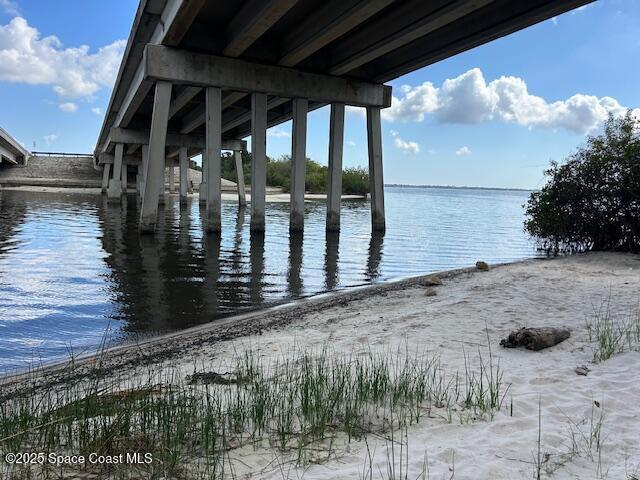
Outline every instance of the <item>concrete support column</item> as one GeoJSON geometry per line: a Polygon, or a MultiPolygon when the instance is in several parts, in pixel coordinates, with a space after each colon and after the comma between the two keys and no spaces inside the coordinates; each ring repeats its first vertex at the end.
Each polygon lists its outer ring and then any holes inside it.
{"type": "Polygon", "coordinates": [[[244,175],[242,161],[242,151],[234,151],[234,155],[236,175],[237,182],[238,196],[238,200],[239,206],[243,207],[246,206],[246,197],[245,190],[244,175]]]}
{"type": "Polygon", "coordinates": [[[381,125],[381,109],[376,107],[367,107],[367,125],[369,168],[370,190],[372,225],[372,231],[382,232],[385,230],[384,191],[383,168],[382,148],[381,125]]]}
{"type": "Polygon", "coordinates": [[[199,204],[206,204],[207,200],[207,192],[208,192],[207,188],[208,166],[209,163],[203,151],[202,158],[202,178],[201,183],[199,187],[199,204]]]}
{"type": "Polygon", "coordinates": [[[157,81],[155,88],[154,100],[149,143],[149,157],[145,174],[146,183],[142,203],[140,217],[140,231],[145,232],[153,232],[157,222],[158,204],[159,196],[164,184],[164,170],[167,126],[172,87],[171,83],[163,81],[157,81]]]}
{"type": "Polygon", "coordinates": [[[121,180],[124,148],[124,144],[119,143],[115,145],[113,177],[109,182],[109,185],[107,191],[107,196],[109,201],[120,201],[122,193],[122,184],[121,180]]]}
{"type": "Polygon", "coordinates": [[[306,157],[306,137],[307,125],[308,99],[295,99],[293,101],[292,145],[291,170],[291,180],[290,231],[302,231],[304,227],[304,205],[305,183],[306,157]]]}
{"type": "Polygon", "coordinates": [[[206,157],[208,163],[206,180],[207,186],[207,202],[206,207],[207,229],[210,232],[220,232],[221,228],[221,155],[222,133],[222,102],[221,89],[214,87],[207,87],[205,93],[205,100],[206,104],[205,109],[206,128],[205,141],[205,152],[202,158],[206,157]]]}
{"type": "Polygon", "coordinates": [[[111,164],[108,164],[108,163],[103,165],[103,172],[101,188],[102,193],[106,193],[108,188],[110,172],[111,172],[111,164]]]}
{"type": "Polygon", "coordinates": [[[123,158],[121,174],[122,194],[126,195],[127,193],[128,179],[128,167],[127,163],[123,158]]]}
{"type": "Polygon", "coordinates": [[[252,105],[251,120],[252,165],[251,180],[251,224],[250,229],[257,232],[264,231],[265,227],[266,181],[266,139],[267,117],[267,96],[263,93],[252,93],[251,101],[252,105]]]}
{"type": "Polygon", "coordinates": [[[341,103],[331,103],[329,139],[329,156],[328,165],[329,175],[327,197],[327,204],[326,231],[338,231],[340,228],[340,212],[342,188],[342,165],[343,149],[344,127],[345,105],[341,103]]]}
{"type": "Polygon", "coordinates": [[[136,194],[140,196],[142,189],[142,179],[141,166],[139,165],[137,166],[136,177],[136,194]]]}
{"type": "Polygon", "coordinates": [[[162,170],[162,176],[160,184],[159,200],[159,204],[164,205],[165,201],[164,192],[165,194],[165,185],[167,178],[166,179],[167,173],[167,160],[165,156],[163,163],[162,170]]]}
{"type": "Polygon", "coordinates": [[[180,203],[187,203],[188,189],[188,180],[189,162],[188,151],[186,147],[181,147],[179,151],[179,175],[180,203]]]}
{"type": "Polygon", "coordinates": [[[172,193],[175,191],[175,168],[173,164],[173,161],[170,161],[169,166],[169,192],[172,193]]]}
{"type": "Polygon", "coordinates": [[[144,196],[145,187],[147,183],[147,174],[149,155],[149,145],[143,144],[141,148],[142,159],[141,166],[142,170],[141,171],[141,178],[140,199],[142,200],[144,196]]]}

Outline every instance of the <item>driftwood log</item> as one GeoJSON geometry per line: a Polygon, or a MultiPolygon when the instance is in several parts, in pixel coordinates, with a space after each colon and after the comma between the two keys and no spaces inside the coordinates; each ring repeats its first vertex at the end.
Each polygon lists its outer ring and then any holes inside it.
{"type": "Polygon", "coordinates": [[[553,346],[569,338],[570,334],[569,330],[565,328],[542,327],[540,328],[522,328],[516,331],[511,332],[507,338],[501,340],[500,345],[506,348],[514,348],[522,346],[530,350],[536,351],[553,346]]]}

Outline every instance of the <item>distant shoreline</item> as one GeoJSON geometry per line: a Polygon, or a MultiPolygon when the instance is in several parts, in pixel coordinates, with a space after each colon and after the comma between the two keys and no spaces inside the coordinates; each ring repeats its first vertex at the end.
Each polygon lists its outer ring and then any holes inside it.
{"type": "Polygon", "coordinates": [[[534,189],[530,189],[511,187],[492,187],[470,186],[437,185],[424,185],[402,184],[385,184],[385,187],[393,187],[416,188],[423,188],[446,189],[452,189],[475,190],[490,190],[511,191],[534,192],[538,190],[534,189]]]}

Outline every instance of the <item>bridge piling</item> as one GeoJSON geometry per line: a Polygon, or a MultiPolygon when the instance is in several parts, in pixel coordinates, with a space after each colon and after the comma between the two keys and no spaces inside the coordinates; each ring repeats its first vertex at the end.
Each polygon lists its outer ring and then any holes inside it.
{"type": "Polygon", "coordinates": [[[128,178],[128,166],[127,161],[123,158],[122,164],[121,175],[122,194],[125,195],[127,194],[128,178]]]}
{"type": "Polygon", "coordinates": [[[251,96],[251,128],[252,150],[251,193],[251,231],[258,232],[264,231],[265,227],[266,180],[266,140],[267,118],[267,97],[265,93],[260,93],[254,92],[251,96]]]}
{"type": "Polygon", "coordinates": [[[307,125],[308,99],[295,98],[293,102],[292,137],[291,176],[290,201],[290,231],[302,231],[304,227],[304,205],[305,183],[306,157],[306,137],[307,125]]]}
{"type": "Polygon", "coordinates": [[[202,158],[202,171],[201,182],[199,188],[199,203],[206,205],[207,201],[207,186],[208,168],[209,162],[206,156],[203,151],[202,158]]]}
{"type": "Polygon", "coordinates": [[[208,165],[207,178],[207,201],[206,206],[207,228],[208,232],[213,233],[220,232],[221,228],[221,155],[222,133],[222,93],[220,88],[212,87],[207,87],[205,92],[206,100],[206,136],[205,140],[206,144],[204,157],[206,157],[208,165]]]}
{"type": "Polygon", "coordinates": [[[187,200],[188,190],[188,178],[189,162],[188,151],[187,147],[180,147],[179,154],[179,182],[180,204],[186,204],[187,200]]]}
{"type": "Polygon", "coordinates": [[[328,163],[329,177],[327,197],[326,230],[331,232],[340,231],[340,214],[342,187],[342,167],[345,105],[342,103],[331,103],[329,138],[329,159],[328,163]]]}
{"type": "Polygon", "coordinates": [[[110,179],[107,191],[107,198],[109,202],[119,202],[122,194],[122,185],[121,181],[124,146],[122,143],[117,143],[115,146],[113,170],[113,177],[110,179]]]}
{"type": "Polygon", "coordinates": [[[172,86],[170,82],[158,81],[155,86],[155,90],[149,142],[149,159],[147,163],[145,175],[146,181],[140,216],[140,231],[145,232],[154,232],[157,219],[159,196],[164,188],[164,174],[166,139],[169,109],[171,97],[172,86]]]}
{"type": "Polygon", "coordinates": [[[141,148],[141,178],[140,199],[140,203],[144,197],[144,193],[147,182],[147,173],[149,154],[149,148],[148,144],[143,144],[141,148]]]}
{"type": "Polygon", "coordinates": [[[109,182],[110,173],[111,169],[111,164],[107,163],[103,165],[103,174],[102,179],[101,190],[103,194],[106,194],[109,182]]]}
{"type": "Polygon", "coordinates": [[[381,109],[374,107],[367,107],[367,126],[369,169],[370,193],[371,206],[372,226],[372,231],[383,232],[385,229],[384,190],[382,149],[381,126],[381,109]]]}
{"type": "Polygon", "coordinates": [[[236,174],[238,197],[238,203],[240,207],[246,206],[246,200],[245,187],[243,167],[242,160],[242,152],[238,150],[234,150],[234,155],[236,174]]]}
{"type": "Polygon", "coordinates": [[[175,191],[175,167],[173,161],[169,161],[169,192],[172,193],[175,191]]]}

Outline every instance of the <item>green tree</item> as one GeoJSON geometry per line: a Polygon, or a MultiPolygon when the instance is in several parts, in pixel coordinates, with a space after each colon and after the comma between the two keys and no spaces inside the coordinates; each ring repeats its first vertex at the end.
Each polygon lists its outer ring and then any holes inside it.
{"type": "Polygon", "coordinates": [[[525,229],[537,239],[541,247],[550,252],[576,252],[594,250],[640,251],[640,121],[629,110],[625,116],[616,118],[611,115],[605,123],[603,133],[588,138],[585,146],[580,148],[561,165],[554,162],[545,173],[550,181],[538,192],[533,192],[526,206],[525,229]]]}
{"type": "MultiPolygon", "coordinates": [[[[283,155],[277,159],[267,158],[267,185],[281,188],[286,192],[290,192],[291,178],[291,159],[289,155],[283,155]]],[[[306,163],[305,190],[310,193],[327,193],[328,167],[307,158],[306,163]]],[[[343,194],[366,195],[369,191],[369,176],[367,171],[361,168],[348,168],[343,171],[343,183],[342,190],[343,194]]],[[[221,158],[222,162],[221,172],[223,178],[236,182],[235,160],[232,154],[224,153],[221,158]]],[[[251,152],[242,152],[243,172],[246,185],[250,185],[251,173],[251,152]]]]}

